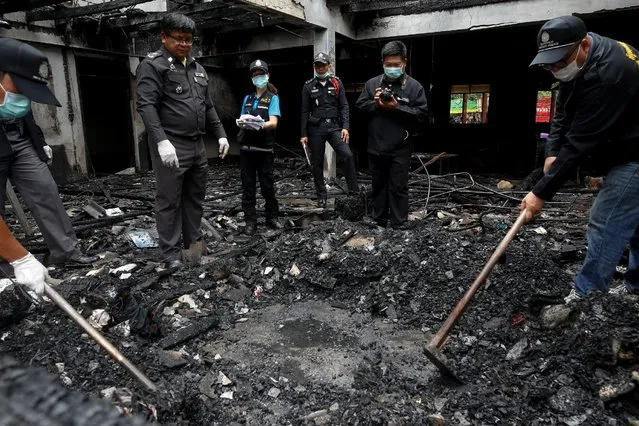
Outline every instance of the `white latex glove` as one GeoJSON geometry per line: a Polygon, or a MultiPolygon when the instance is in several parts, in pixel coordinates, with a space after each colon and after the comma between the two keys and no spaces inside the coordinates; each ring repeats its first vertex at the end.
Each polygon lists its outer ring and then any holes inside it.
{"type": "Polygon", "coordinates": [[[45,280],[49,277],[47,269],[29,252],[26,256],[11,263],[16,278],[16,282],[27,287],[39,295],[43,295],[45,280]]]}
{"type": "Polygon", "coordinates": [[[43,148],[44,151],[50,162],[51,160],[52,162],[53,152],[50,146],[46,145],[44,145],[43,148]]]}
{"type": "Polygon", "coordinates": [[[158,151],[162,162],[166,167],[173,168],[179,168],[179,163],[175,148],[168,139],[158,142],[158,151]]]}
{"type": "Polygon", "coordinates": [[[227,139],[228,138],[221,138],[218,140],[219,146],[219,155],[223,160],[228,153],[229,149],[229,143],[227,139]]]}

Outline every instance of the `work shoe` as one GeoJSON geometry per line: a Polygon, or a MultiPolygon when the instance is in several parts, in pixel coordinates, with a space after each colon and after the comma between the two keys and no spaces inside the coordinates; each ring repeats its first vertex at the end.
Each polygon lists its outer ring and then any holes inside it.
{"type": "Polygon", "coordinates": [[[624,285],[623,285],[610,289],[609,293],[611,294],[622,295],[639,295],[638,293],[634,292],[629,289],[624,285]]]}
{"type": "Polygon", "coordinates": [[[580,293],[574,288],[570,291],[569,295],[564,298],[565,303],[568,304],[572,303],[583,298],[583,295],[580,293]]]}
{"type": "Polygon", "coordinates": [[[178,269],[182,267],[183,265],[182,261],[178,259],[174,259],[176,260],[173,260],[165,262],[165,268],[168,269],[178,269]]]}
{"type": "Polygon", "coordinates": [[[90,265],[97,262],[100,258],[98,256],[94,256],[80,255],[80,256],[70,259],[65,262],[67,264],[86,265],[90,265]]]}
{"type": "Polygon", "coordinates": [[[91,265],[95,263],[99,260],[99,256],[92,256],[80,255],[67,260],[59,261],[54,261],[50,259],[50,254],[46,254],[44,260],[44,266],[52,266],[56,265],[65,266],[87,266],[91,265]]]}
{"type": "Polygon", "coordinates": [[[253,235],[256,233],[257,223],[255,222],[247,222],[244,229],[244,233],[247,235],[253,235]]]}
{"type": "Polygon", "coordinates": [[[272,218],[274,219],[267,219],[265,223],[267,227],[271,228],[272,229],[281,229],[285,226],[276,218],[272,218]]]}

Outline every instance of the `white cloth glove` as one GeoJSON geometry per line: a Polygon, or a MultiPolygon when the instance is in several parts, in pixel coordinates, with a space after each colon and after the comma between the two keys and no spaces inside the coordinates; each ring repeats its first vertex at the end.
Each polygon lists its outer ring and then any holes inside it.
{"type": "Polygon", "coordinates": [[[218,140],[219,146],[219,155],[223,160],[228,153],[229,149],[229,143],[227,139],[228,138],[221,138],[218,140]]]}
{"type": "Polygon", "coordinates": [[[53,153],[53,152],[50,146],[46,145],[44,145],[43,148],[44,152],[50,161],[52,161],[53,153]]]}
{"type": "Polygon", "coordinates": [[[158,143],[158,151],[162,162],[166,167],[173,168],[179,168],[179,163],[175,148],[168,139],[164,139],[158,143]]]}
{"type": "Polygon", "coordinates": [[[39,295],[43,295],[45,280],[49,277],[47,269],[29,252],[26,256],[11,263],[16,278],[16,282],[27,287],[39,295]]]}

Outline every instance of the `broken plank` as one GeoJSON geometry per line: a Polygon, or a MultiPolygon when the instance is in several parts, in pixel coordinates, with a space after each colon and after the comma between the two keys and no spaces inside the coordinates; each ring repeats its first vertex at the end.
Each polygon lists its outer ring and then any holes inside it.
{"type": "Polygon", "coordinates": [[[215,317],[207,317],[200,321],[178,330],[169,335],[160,341],[159,344],[162,349],[169,349],[185,342],[204,333],[219,324],[219,318],[215,317]]]}
{"type": "Polygon", "coordinates": [[[79,7],[70,7],[57,10],[41,10],[27,13],[26,18],[27,22],[65,19],[96,14],[112,11],[151,1],[149,0],[113,0],[108,2],[79,7]]]}

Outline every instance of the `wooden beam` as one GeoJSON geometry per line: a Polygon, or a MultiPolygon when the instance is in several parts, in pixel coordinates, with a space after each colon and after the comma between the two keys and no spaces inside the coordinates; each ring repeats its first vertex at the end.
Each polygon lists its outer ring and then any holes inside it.
{"type": "Polygon", "coordinates": [[[103,13],[112,11],[148,2],[151,0],[112,0],[108,2],[87,6],[67,8],[56,10],[48,10],[29,12],[27,13],[26,18],[28,22],[48,20],[58,20],[103,13]]]}
{"type": "Polygon", "coordinates": [[[247,19],[237,23],[231,23],[223,25],[208,25],[215,28],[216,33],[227,33],[235,31],[242,31],[270,27],[283,24],[291,23],[291,19],[273,16],[262,16],[261,21],[257,14],[254,19],[247,19]]]}
{"type": "Polygon", "coordinates": [[[423,1],[419,0],[413,0],[400,2],[398,1],[389,0],[385,1],[371,1],[364,3],[349,3],[345,11],[354,13],[361,12],[377,11],[396,8],[401,8],[404,10],[407,8],[418,7],[423,6],[423,1]]]}
{"type": "MultiPolygon", "coordinates": [[[[357,3],[357,0],[353,1],[354,0],[326,0],[327,6],[339,6],[348,5],[352,3],[357,3]]],[[[369,1],[370,0],[363,0],[365,1],[361,1],[361,3],[365,3],[369,1]]]]}
{"type": "MultiPolygon", "coordinates": [[[[161,12],[152,12],[140,17],[134,17],[130,18],[124,17],[112,18],[108,24],[115,28],[119,28],[151,24],[160,21],[165,14],[161,12]]],[[[224,2],[219,2],[211,1],[194,7],[193,9],[189,10],[180,11],[183,15],[189,16],[195,20],[197,25],[197,20],[194,15],[206,12],[210,12],[223,9],[232,9],[235,7],[224,2]]]]}
{"type": "Polygon", "coordinates": [[[0,2],[0,13],[9,13],[34,9],[36,8],[50,6],[62,3],[64,3],[64,0],[4,0],[0,2]]]}

